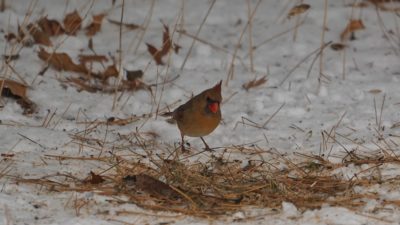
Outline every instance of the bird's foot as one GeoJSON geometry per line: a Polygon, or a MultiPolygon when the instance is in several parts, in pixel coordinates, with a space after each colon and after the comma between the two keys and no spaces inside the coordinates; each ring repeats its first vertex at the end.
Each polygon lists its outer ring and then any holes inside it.
{"type": "MultiPolygon", "coordinates": [[[[185,146],[185,143],[181,143],[181,152],[184,153],[190,153],[190,149],[189,151],[185,146]]],[[[190,144],[188,143],[187,144],[190,148],[190,144]]]]}
{"type": "Polygon", "coordinates": [[[210,152],[214,152],[215,150],[211,148],[207,145],[206,144],[204,150],[210,152]]]}

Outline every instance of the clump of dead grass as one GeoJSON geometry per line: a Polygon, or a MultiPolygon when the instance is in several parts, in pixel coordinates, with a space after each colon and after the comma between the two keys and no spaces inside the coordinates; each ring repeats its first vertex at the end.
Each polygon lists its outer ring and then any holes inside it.
{"type": "MultiPolygon", "coordinates": [[[[283,202],[291,202],[301,210],[320,208],[323,205],[339,206],[354,209],[362,206],[366,203],[365,199],[378,199],[378,194],[361,194],[353,190],[355,186],[368,187],[375,184],[383,184],[384,180],[366,176],[356,176],[350,179],[333,173],[338,169],[346,167],[352,164],[356,165],[367,164],[372,168],[381,166],[386,163],[400,163],[398,157],[387,152],[382,152],[374,154],[364,154],[353,152],[343,157],[342,163],[333,163],[319,156],[298,154],[290,158],[281,155],[276,152],[266,151],[256,148],[228,147],[223,150],[221,154],[211,154],[206,161],[186,160],[192,156],[179,155],[167,146],[158,146],[154,144],[155,135],[143,134],[135,133],[120,138],[126,140],[132,140],[132,145],[141,146],[144,150],[145,154],[136,153],[132,155],[120,154],[114,151],[111,156],[93,157],[72,157],[50,156],[62,160],[95,160],[99,164],[110,168],[104,171],[90,171],[89,176],[79,177],[68,174],[61,173],[53,175],[48,175],[35,179],[18,178],[19,182],[36,184],[46,187],[49,191],[64,192],[94,192],[98,194],[111,197],[119,203],[132,203],[146,209],[175,212],[198,217],[212,217],[229,214],[247,207],[257,207],[280,208],[283,202]],[[245,162],[229,157],[235,153],[250,155],[263,154],[263,160],[252,160],[245,162]],[[159,154],[160,150],[173,152],[165,158],[159,154]]],[[[90,145],[98,144],[101,140],[94,140],[88,131],[86,134],[73,136],[76,141],[90,145]]],[[[118,141],[113,143],[115,149],[122,149],[123,145],[115,146],[118,141]]],[[[101,143],[105,146],[112,145],[111,143],[101,143]]]]}

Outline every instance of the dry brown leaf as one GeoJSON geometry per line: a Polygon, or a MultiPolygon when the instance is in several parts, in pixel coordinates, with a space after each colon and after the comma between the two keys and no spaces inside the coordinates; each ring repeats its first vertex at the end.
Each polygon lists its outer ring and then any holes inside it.
{"type": "Polygon", "coordinates": [[[75,11],[66,15],[63,21],[64,27],[65,30],[67,34],[72,35],[76,35],[77,32],[81,27],[82,20],[78,12],[75,9],[75,11]]]}
{"type": "Polygon", "coordinates": [[[91,184],[99,184],[105,181],[103,177],[100,175],[93,173],[95,172],[90,171],[90,176],[84,181],[91,184]]]}
{"type": "Polygon", "coordinates": [[[17,99],[17,102],[24,110],[23,114],[25,115],[34,113],[36,109],[36,104],[31,101],[27,96],[27,86],[18,82],[11,80],[5,79],[7,80],[1,79],[0,80],[0,87],[3,87],[1,95],[7,97],[11,97],[17,99]]]}
{"type": "Polygon", "coordinates": [[[369,93],[376,94],[378,94],[382,92],[382,90],[378,89],[373,89],[369,90],[369,93]]]}
{"type": "Polygon", "coordinates": [[[339,43],[334,43],[330,45],[330,46],[332,50],[339,51],[345,48],[346,46],[345,44],[339,43]]]}
{"type": "Polygon", "coordinates": [[[101,76],[103,80],[107,80],[110,77],[118,77],[119,72],[118,71],[115,65],[111,65],[107,67],[104,72],[101,73],[101,76]]]}
{"type": "Polygon", "coordinates": [[[42,31],[34,25],[32,24],[28,24],[27,27],[28,30],[33,39],[36,44],[41,44],[47,46],[52,46],[52,44],[49,35],[48,35],[42,31]]]}
{"type": "Polygon", "coordinates": [[[119,26],[121,25],[129,29],[135,30],[136,29],[143,29],[143,27],[139,25],[132,23],[122,23],[119,21],[117,21],[109,19],[107,20],[112,24],[119,25],[119,26]]]}
{"type": "Polygon", "coordinates": [[[299,15],[305,12],[309,9],[310,9],[310,5],[306,4],[299,4],[301,5],[297,5],[292,8],[289,12],[287,16],[287,17],[289,20],[292,16],[299,15]]]}
{"type": "Polygon", "coordinates": [[[167,184],[156,179],[146,174],[139,174],[137,175],[124,177],[123,181],[125,182],[127,186],[133,186],[138,190],[145,192],[151,195],[168,198],[171,199],[176,199],[181,198],[180,194],[173,189],[167,184]]]}
{"type": "Polygon", "coordinates": [[[107,62],[108,60],[106,56],[102,55],[84,55],[82,54],[78,56],[79,58],[80,63],[84,65],[89,62],[107,62]]]}
{"type": "Polygon", "coordinates": [[[366,28],[365,27],[362,21],[363,20],[350,20],[343,32],[341,33],[340,38],[341,36],[341,41],[345,41],[350,35],[352,33],[353,33],[358,30],[362,30],[366,28]]]}
{"type": "Polygon", "coordinates": [[[93,36],[98,32],[101,30],[101,26],[103,18],[104,18],[105,14],[101,13],[103,14],[93,15],[93,20],[91,24],[87,27],[85,28],[86,30],[86,35],[89,36],[93,36]]]}
{"type": "Polygon", "coordinates": [[[38,22],[38,24],[42,31],[49,36],[57,36],[65,33],[64,29],[63,28],[59,22],[55,20],[50,20],[46,18],[48,17],[42,17],[38,22]]]}
{"type": "Polygon", "coordinates": [[[6,158],[11,158],[15,156],[15,154],[13,153],[1,153],[0,156],[6,158]]]}
{"type": "Polygon", "coordinates": [[[20,55],[18,54],[12,54],[10,55],[2,55],[3,59],[9,62],[15,60],[19,59],[20,57],[20,55]]]}
{"type": "Polygon", "coordinates": [[[139,79],[141,79],[142,78],[144,73],[143,72],[142,70],[126,70],[126,77],[128,81],[133,81],[139,79]]]}
{"type": "Polygon", "coordinates": [[[148,43],[146,43],[148,51],[152,56],[155,61],[157,65],[164,65],[164,61],[163,63],[162,58],[161,51],[160,51],[152,45],[148,43]]]}
{"type": "Polygon", "coordinates": [[[172,42],[170,38],[169,32],[169,28],[164,23],[163,25],[164,29],[163,36],[163,40],[162,47],[160,52],[161,56],[167,55],[170,50],[172,47],[172,42]]]}
{"type": "Polygon", "coordinates": [[[262,78],[258,79],[254,79],[242,85],[243,88],[247,91],[251,88],[257,87],[267,82],[269,80],[265,77],[267,76],[263,76],[262,78]]]}
{"type": "Polygon", "coordinates": [[[69,56],[68,54],[64,53],[52,53],[52,54],[47,52],[42,48],[41,47],[38,56],[39,58],[47,62],[57,70],[62,71],[60,70],[71,71],[80,73],[84,73],[86,74],[88,72],[84,65],[80,64],[75,64],[69,56]]]}
{"type": "Polygon", "coordinates": [[[5,34],[4,37],[7,41],[11,41],[17,39],[17,36],[13,33],[12,32],[5,34]]]}
{"type": "Polygon", "coordinates": [[[178,44],[173,44],[169,34],[169,28],[164,23],[163,25],[164,29],[163,34],[163,39],[162,46],[160,50],[148,43],[146,43],[148,51],[153,57],[157,65],[165,65],[163,61],[162,62],[162,57],[168,54],[171,49],[172,49],[176,52],[174,53],[178,53],[181,46],[177,45],[178,44]]]}
{"type": "Polygon", "coordinates": [[[3,87],[3,91],[4,93],[6,88],[7,89],[14,95],[21,98],[27,98],[26,94],[27,92],[27,86],[23,84],[12,80],[6,79],[7,80],[1,79],[0,80],[0,87],[3,87]]]}

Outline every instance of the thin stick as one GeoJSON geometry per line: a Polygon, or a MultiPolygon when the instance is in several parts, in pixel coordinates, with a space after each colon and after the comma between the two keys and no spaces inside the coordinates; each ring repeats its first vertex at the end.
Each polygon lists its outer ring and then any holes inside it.
{"type": "Polygon", "coordinates": [[[280,110],[284,107],[285,103],[283,103],[271,116],[267,119],[262,126],[264,129],[265,127],[272,119],[272,118],[276,116],[280,110]]]}
{"type": "Polygon", "coordinates": [[[151,5],[149,11],[146,16],[144,23],[143,30],[140,35],[134,51],[134,54],[136,54],[138,50],[146,32],[150,23],[153,13],[154,10],[155,0],[152,0],[151,3],[151,5]]]}
{"type": "Polygon", "coordinates": [[[381,106],[379,118],[378,129],[381,130],[382,118],[383,111],[386,95],[387,94],[384,94],[381,106]]]}
{"type": "Polygon", "coordinates": [[[316,49],[310,53],[298,63],[293,67],[285,77],[280,83],[279,86],[282,86],[283,84],[296,69],[309,58],[314,54],[321,51],[321,49],[322,49],[329,45],[332,41],[325,43],[322,47],[318,47],[318,49],[316,49]]]}
{"type": "Polygon", "coordinates": [[[119,70],[118,77],[114,83],[115,90],[114,93],[112,108],[112,110],[114,110],[116,106],[118,90],[118,86],[119,86],[122,79],[123,72],[122,63],[122,28],[124,13],[125,4],[125,0],[122,0],[121,15],[120,19],[119,36],[119,67],[118,72],[119,70]]]}
{"type": "MultiPolygon", "coordinates": [[[[196,32],[195,36],[197,37],[199,34],[203,26],[211,11],[216,1],[217,0],[213,0],[208,10],[199,27],[197,31],[196,32]]],[[[194,45],[196,41],[195,37],[194,39],[193,37],[191,45],[185,58],[180,68],[181,72],[182,71],[185,65],[187,60],[190,55],[194,45]]]]}
{"type": "Polygon", "coordinates": [[[254,50],[259,48],[261,46],[273,40],[290,32],[294,29],[296,29],[296,27],[302,25],[304,23],[305,19],[304,19],[298,24],[300,25],[296,25],[275,35],[274,35],[271,37],[261,42],[253,47],[254,50]]]}
{"type": "Polygon", "coordinates": [[[251,17],[251,1],[249,0],[247,0],[248,15],[249,25],[248,31],[249,47],[250,70],[253,74],[254,73],[254,69],[253,52],[253,40],[252,35],[253,37],[252,29],[253,25],[252,21],[253,21],[251,17]]]}
{"type": "Polygon", "coordinates": [[[258,9],[261,2],[261,0],[259,0],[254,8],[253,12],[252,12],[250,17],[243,29],[241,33],[235,48],[234,51],[232,58],[227,75],[227,77],[225,81],[225,85],[227,85],[229,84],[229,80],[233,79],[234,69],[235,60],[237,53],[239,49],[240,44],[245,32],[247,29],[257,10],[258,9]]]}
{"type": "Polygon", "coordinates": [[[321,47],[320,58],[319,65],[320,69],[319,73],[319,77],[318,81],[320,86],[321,75],[323,74],[324,67],[323,52],[325,44],[324,42],[325,38],[326,25],[327,21],[327,10],[328,0],[325,0],[324,7],[324,13],[323,22],[321,38],[321,47]]]}

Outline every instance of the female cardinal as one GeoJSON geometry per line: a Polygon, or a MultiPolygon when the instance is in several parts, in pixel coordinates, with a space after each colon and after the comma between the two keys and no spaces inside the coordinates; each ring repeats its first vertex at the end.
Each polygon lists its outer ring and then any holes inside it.
{"type": "Polygon", "coordinates": [[[169,116],[176,121],[181,134],[181,147],[182,151],[185,151],[184,144],[184,136],[196,137],[200,137],[205,145],[205,149],[210,151],[211,150],[203,138],[205,136],[209,134],[217,127],[220,122],[221,118],[220,104],[222,100],[221,92],[221,88],[222,80],[213,87],[202,92],[194,97],[184,104],[175,109],[174,111],[163,114],[163,116],[169,116]]]}

